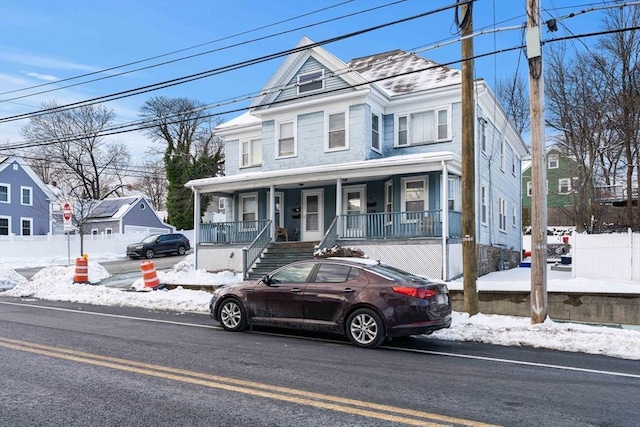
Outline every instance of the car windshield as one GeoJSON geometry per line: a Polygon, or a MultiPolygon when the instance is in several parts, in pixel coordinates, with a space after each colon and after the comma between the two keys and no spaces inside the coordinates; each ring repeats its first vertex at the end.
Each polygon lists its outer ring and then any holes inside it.
{"type": "Polygon", "coordinates": [[[155,242],[159,235],[150,235],[143,239],[141,243],[151,243],[155,242]]]}
{"type": "Polygon", "coordinates": [[[373,265],[367,266],[367,269],[371,271],[395,280],[398,281],[412,281],[417,282],[417,281],[426,283],[425,279],[408,272],[392,266],[385,264],[377,264],[373,265]]]}

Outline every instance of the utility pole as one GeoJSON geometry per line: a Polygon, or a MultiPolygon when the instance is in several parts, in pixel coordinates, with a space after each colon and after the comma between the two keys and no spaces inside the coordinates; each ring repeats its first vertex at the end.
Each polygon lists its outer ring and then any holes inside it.
{"type": "Polygon", "coordinates": [[[547,317],[547,204],[546,177],[546,154],[544,124],[544,94],[543,67],[540,37],[540,7],[539,0],[527,0],[527,54],[529,66],[530,108],[531,123],[532,197],[531,219],[532,231],[531,238],[532,252],[531,275],[531,324],[543,323],[547,317]]]}
{"type": "Polygon", "coordinates": [[[480,310],[476,285],[477,279],[476,218],[475,159],[475,117],[474,94],[473,88],[474,80],[473,70],[474,64],[472,59],[467,59],[473,57],[473,40],[471,36],[473,30],[472,9],[473,3],[467,3],[460,6],[462,20],[459,24],[462,37],[461,47],[462,51],[462,82],[461,87],[462,95],[462,224],[463,246],[463,279],[464,311],[471,315],[477,314],[480,310]]]}

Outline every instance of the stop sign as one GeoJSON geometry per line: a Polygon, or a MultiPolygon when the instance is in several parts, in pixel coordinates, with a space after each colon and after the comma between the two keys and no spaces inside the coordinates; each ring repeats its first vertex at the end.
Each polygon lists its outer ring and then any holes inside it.
{"type": "Polygon", "coordinates": [[[63,206],[63,217],[65,221],[70,221],[71,219],[72,214],[71,210],[71,206],[69,203],[65,203],[63,206]]]}

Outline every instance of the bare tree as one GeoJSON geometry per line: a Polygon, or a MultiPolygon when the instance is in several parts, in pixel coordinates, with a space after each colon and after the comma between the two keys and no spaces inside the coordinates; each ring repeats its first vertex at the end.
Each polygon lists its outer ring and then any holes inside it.
{"type": "Polygon", "coordinates": [[[143,171],[138,179],[133,183],[132,187],[146,196],[153,207],[156,211],[163,210],[165,206],[167,191],[167,180],[162,161],[146,160],[143,164],[143,171]]]}
{"type": "MultiPolygon", "coordinates": [[[[91,216],[92,209],[98,201],[109,196],[125,185],[123,172],[129,163],[130,155],[126,147],[121,143],[109,143],[101,136],[101,132],[110,125],[115,116],[112,110],[101,106],[85,106],[69,110],[53,112],[49,114],[31,118],[29,123],[22,130],[23,136],[34,145],[29,154],[30,164],[46,183],[55,182],[72,205],[74,219],[81,238],[81,254],[83,249],[84,225],[91,216]]],[[[43,109],[51,109],[57,107],[55,101],[43,104],[43,109]]]]}
{"type": "Polygon", "coordinates": [[[497,86],[497,97],[506,112],[507,116],[514,125],[517,131],[521,134],[529,130],[530,124],[530,120],[528,88],[527,82],[520,76],[515,73],[512,77],[500,79],[497,86]]]}
{"type": "MultiPolygon", "coordinates": [[[[45,115],[31,118],[29,123],[22,130],[23,136],[35,145],[30,154],[31,164],[45,182],[57,181],[64,184],[66,188],[80,189],[84,197],[100,200],[113,193],[115,187],[123,185],[123,170],[129,165],[130,155],[123,143],[108,143],[100,134],[113,120],[115,116],[112,110],[105,107],[92,105],[69,110],[55,112],[45,115]]],[[[55,102],[43,103],[43,108],[48,109],[57,107],[55,102]]]]}
{"type": "MultiPolygon", "coordinates": [[[[152,120],[157,124],[146,132],[155,141],[166,144],[163,157],[168,183],[167,202],[168,222],[177,227],[187,229],[193,228],[193,199],[191,191],[183,185],[191,179],[215,176],[222,172],[224,160],[222,145],[213,132],[214,123],[209,120],[204,111],[204,104],[198,101],[182,98],[155,97],[146,101],[140,111],[140,116],[146,120],[152,120]]],[[[206,207],[208,198],[204,197],[203,203],[206,207]]]]}

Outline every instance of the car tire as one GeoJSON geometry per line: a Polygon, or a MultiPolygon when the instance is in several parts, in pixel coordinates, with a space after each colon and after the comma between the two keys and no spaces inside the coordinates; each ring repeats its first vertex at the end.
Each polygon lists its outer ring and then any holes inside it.
{"type": "Polygon", "coordinates": [[[366,308],[356,309],[348,318],[345,329],[346,334],[350,341],[357,346],[365,348],[373,348],[379,346],[384,341],[386,337],[384,324],[380,316],[373,310],[366,308]]]}
{"type": "Polygon", "coordinates": [[[182,245],[178,247],[177,254],[181,256],[182,256],[186,254],[186,250],[185,246],[182,246],[182,245]]]}
{"type": "Polygon", "coordinates": [[[236,332],[242,331],[246,329],[247,323],[246,314],[243,306],[236,298],[230,298],[223,301],[218,308],[218,318],[221,326],[226,330],[236,332]]]}
{"type": "Polygon", "coordinates": [[[152,259],[154,257],[155,253],[153,249],[147,249],[144,253],[146,259],[152,259]]]}

